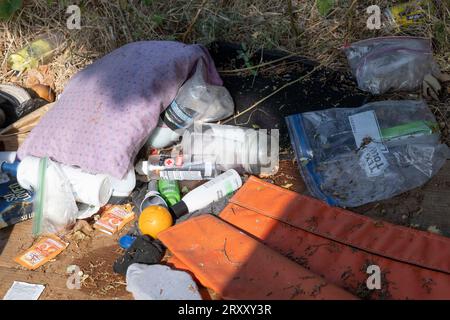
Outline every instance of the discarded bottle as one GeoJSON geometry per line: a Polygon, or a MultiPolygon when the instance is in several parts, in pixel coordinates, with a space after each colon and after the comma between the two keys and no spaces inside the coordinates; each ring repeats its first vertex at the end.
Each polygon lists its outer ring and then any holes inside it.
{"type": "Polygon", "coordinates": [[[215,177],[220,173],[229,169],[234,169],[240,173],[248,173],[258,175],[273,175],[279,170],[279,130],[271,130],[269,135],[265,129],[255,130],[257,129],[215,124],[197,123],[193,126],[193,131],[189,130],[184,133],[182,142],[170,152],[162,152],[157,155],[151,155],[146,162],[139,163],[136,167],[136,171],[147,176],[153,180],[163,179],[168,180],[209,180],[215,177]]]}
{"type": "Polygon", "coordinates": [[[173,152],[162,152],[157,155],[150,155],[147,161],[143,161],[138,163],[135,168],[138,173],[141,174],[147,175],[150,180],[208,180],[217,176],[219,172],[214,162],[208,161],[204,161],[192,162],[185,158],[180,150],[173,152]]]}
{"type": "Polygon", "coordinates": [[[239,174],[233,169],[231,169],[187,193],[181,200],[181,201],[174,205],[170,208],[174,216],[178,218],[188,213],[191,213],[197,210],[204,208],[213,202],[217,201],[238,189],[242,186],[242,180],[239,174]]]}
{"type": "Polygon", "coordinates": [[[194,121],[211,122],[217,121],[225,118],[233,114],[234,108],[234,103],[227,89],[222,86],[211,85],[206,82],[206,77],[207,71],[203,62],[199,60],[196,71],[192,77],[185,82],[178,92],[176,97],[161,115],[159,123],[153,132],[148,141],[151,147],[159,149],[169,146],[178,140],[185,130],[193,125],[194,121]]]}
{"type": "Polygon", "coordinates": [[[8,63],[11,69],[19,72],[23,72],[27,69],[37,68],[40,63],[47,63],[51,57],[52,57],[56,50],[60,48],[64,40],[64,38],[62,34],[58,32],[53,32],[44,34],[26,46],[16,53],[10,55],[8,59],[8,63]]]}
{"type": "Polygon", "coordinates": [[[174,180],[166,180],[160,179],[162,180],[158,180],[158,189],[161,195],[168,205],[171,206],[175,204],[181,200],[180,188],[179,187],[178,181],[174,180]]]}
{"type": "Polygon", "coordinates": [[[278,169],[279,147],[279,134],[277,130],[271,130],[269,135],[266,130],[259,130],[234,126],[213,124],[196,124],[193,131],[190,130],[184,134],[181,146],[186,161],[195,162],[213,161],[219,170],[224,171],[230,169],[234,169],[241,173],[245,172],[258,175],[262,174],[271,175],[276,173],[278,169]]]}
{"type": "MultiPolygon", "coordinates": [[[[193,162],[183,163],[178,166],[171,166],[163,164],[154,164],[149,158],[148,167],[148,172],[150,179],[173,180],[209,180],[217,176],[218,172],[215,163],[206,161],[207,162],[193,162]]],[[[154,159],[157,161],[160,159],[154,159]]]]}

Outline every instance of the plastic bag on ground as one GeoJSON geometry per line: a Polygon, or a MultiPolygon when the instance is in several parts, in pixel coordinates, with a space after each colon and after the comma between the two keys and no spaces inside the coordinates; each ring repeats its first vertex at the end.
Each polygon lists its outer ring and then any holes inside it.
{"type": "Polygon", "coordinates": [[[357,81],[358,86],[361,90],[370,92],[373,94],[381,94],[391,91],[411,91],[419,89],[424,79],[427,74],[438,74],[439,70],[437,65],[433,59],[431,41],[425,38],[405,37],[382,37],[359,41],[344,48],[351,70],[357,81]]]}
{"type": "Polygon", "coordinates": [[[435,118],[423,101],[382,101],[367,104],[359,108],[338,108],[300,114],[287,117],[287,121],[292,144],[296,154],[301,173],[309,190],[314,197],[324,200],[329,204],[345,207],[353,207],[389,198],[411,189],[421,186],[437,173],[450,155],[449,146],[439,143],[440,135],[435,118]]]}
{"type": "Polygon", "coordinates": [[[78,208],[71,187],[70,182],[62,170],[59,164],[46,158],[41,158],[39,166],[39,171],[38,184],[34,201],[34,211],[35,215],[33,221],[33,234],[36,236],[43,234],[57,233],[74,224],[78,215],[78,208]]]}
{"type": "Polygon", "coordinates": [[[195,72],[181,87],[178,92],[176,97],[161,115],[160,119],[157,126],[149,138],[149,145],[155,148],[164,148],[177,141],[184,131],[190,127],[196,122],[214,122],[228,117],[232,115],[234,111],[234,102],[229,92],[225,87],[211,84],[207,82],[207,70],[205,65],[200,59],[196,67],[195,72]]]}
{"type": "MultiPolygon", "coordinates": [[[[207,83],[207,71],[204,63],[199,59],[196,70],[192,77],[185,82],[178,92],[175,101],[178,103],[183,105],[185,111],[189,111],[193,121],[212,122],[221,120],[232,115],[234,111],[234,103],[230,94],[226,88],[222,86],[213,85],[207,83]]],[[[174,114],[168,115],[166,111],[166,116],[172,116],[174,114]]]]}

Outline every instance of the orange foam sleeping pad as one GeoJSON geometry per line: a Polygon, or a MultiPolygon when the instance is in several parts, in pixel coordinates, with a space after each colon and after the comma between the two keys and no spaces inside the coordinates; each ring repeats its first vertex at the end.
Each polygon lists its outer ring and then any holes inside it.
{"type": "MultiPolygon", "coordinates": [[[[362,298],[381,299],[450,299],[450,239],[429,233],[374,220],[346,210],[329,206],[322,202],[267,183],[252,176],[235,195],[219,216],[225,220],[261,241],[266,245],[332,283],[362,298]],[[366,283],[368,277],[367,268],[371,265],[379,266],[381,273],[381,290],[368,290],[366,283]]],[[[174,256],[169,263],[180,269],[191,270],[191,266],[174,256]]],[[[205,274],[204,284],[208,285],[208,278],[215,274],[205,274]]]]}
{"type": "Polygon", "coordinates": [[[329,206],[321,201],[269,184],[252,176],[247,183],[238,191],[219,216],[225,220],[259,239],[267,245],[335,284],[362,298],[383,299],[450,299],[450,239],[434,234],[379,221],[342,209],[329,206]],[[369,276],[366,269],[371,265],[379,266],[381,273],[381,288],[377,290],[368,290],[366,283],[369,276]]]}
{"type": "MultiPolygon", "coordinates": [[[[355,299],[355,297],[346,291],[326,282],[325,280],[285,257],[215,216],[203,215],[188,220],[158,234],[158,237],[177,258],[169,261],[176,266],[178,260],[188,268],[204,286],[212,289],[225,299],[355,299]]],[[[180,269],[185,269],[182,264],[180,269]]]]}

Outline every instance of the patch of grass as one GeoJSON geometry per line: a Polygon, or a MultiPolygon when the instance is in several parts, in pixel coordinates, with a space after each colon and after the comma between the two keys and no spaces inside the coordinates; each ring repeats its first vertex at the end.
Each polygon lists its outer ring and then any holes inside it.
{"type": "Polygon", "coordinates": [[[365,26],[369,15],[365,12],[368,6],[378,4],[383,11],[392,5],[392,1],[382,0],[334,0],[334,8],[325,7],[327,13],[324,17],[315,6],[323,2],[319,0],[252,0],[248,1],[236,0],[143,0],[122,0],[70,1],[34,0],[24,2],[24,6],[11,18],[5,21],[0,21],[0,82],[14,82],[20,85],[24,79],[15,79],[6,66],[6,57],[30,42],[41,33],[58,29],[66,35],[65,51],[55,57],[48,68],[54,75],[56,92],[60,93],[68,79],[75,73],[96,59],[129,42],[141,40],[182,40],[188,28],[187,42],[207,44],[217,40],[246,44],[244,61],[247,65],[256,50],[275,48],[314,59],[323,65],[336,69],[348,70],[347,61],[339,48],[348,43],[376,36],[399,35],[421,36],[433,38],[435,45],[435,58],[443,71],[450,72],[450,8],[445,4],[449,1],[432,1],[439,6],[432,10],[427,7],[428,19],[424,24],[402,29],[389,27],[386,17],[382,17],[383,26],[381,30],[370,30],[365,26]],[[66,26],[66,9],[69,4],[78,4],[81,9],[81,30],[68,30],[66,26]]]}
{"type": "Polygon", "coordinates": [[[316,0],[317,2],[317,8],[319,12],[322,16],[326,16],[333,8],[335,4],[335,0],[316,0]]]}
{"type": "Polygon", "coordinates": [[[21,8],[22,4],[22,0],[3,0],[1,1],[0,2],[0,19],[7,19],[11,17],[17,10],[21,8]]]}
{"type": "MultiPolygon", "coordinates": [[[[248,54],[247,47],[244,42],[243,44],[242,42],[241,47],[243,49],[239,50],[238,49],[238,54],[237,58],[240,59],[242,59],[246,68],[250,68],[254,66],[253,65],[250,59],[251,59],[251,56],[248,54]]],[[[257,75],[257,71],[255,69],[251,69],[250,71],[254,77],[255,76],[257,75]]]]}

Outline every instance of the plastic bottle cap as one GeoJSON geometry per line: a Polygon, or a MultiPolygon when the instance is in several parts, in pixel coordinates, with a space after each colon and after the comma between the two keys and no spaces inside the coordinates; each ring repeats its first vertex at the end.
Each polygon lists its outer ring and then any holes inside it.
{"type": "Polygon", "coordinates": [[[124,249],[128,249],[132,244],[135,240],[137,238],[130,235],[127,234],[127,235],[122,236],[119,240],[119,245],[124,249]]]}
{"type": "Polygon", "coordinates": [[[6,162],[2,162],[1,167],[1,171],[7,173],[8,173],[15,177],[17,176],[17,172],[18,168],[20,162],[18,161],[12,162],[14,163],[9,163],[5,161],[6,162]]]}
{"type": "Polygon", "coordinates": [[[171,207],[170,206],[170,210],[176,218],[179,218],[185,214],[189,213],[189,210],[185,202],[182,200],[171,207]]]}

